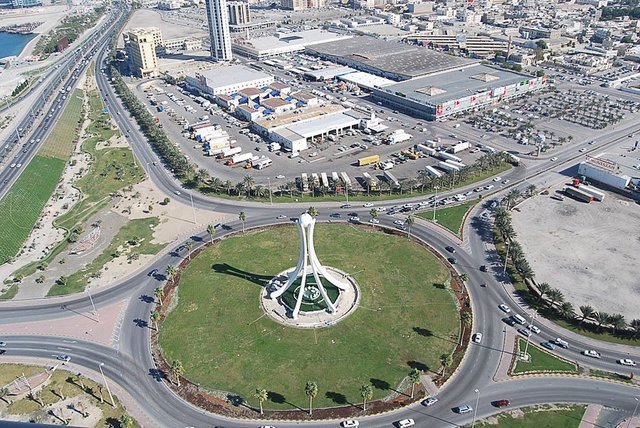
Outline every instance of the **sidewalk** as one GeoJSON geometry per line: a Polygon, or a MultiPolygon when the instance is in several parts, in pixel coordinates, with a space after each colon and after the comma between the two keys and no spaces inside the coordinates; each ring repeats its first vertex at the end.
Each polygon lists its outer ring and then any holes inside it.
{"type": "Polygon", "coordinates": [[[601,405],[590,404],[588,405],[578,428],[592,428],[598,426],[597,423],[598,417],[602,409],[601,405]]]}

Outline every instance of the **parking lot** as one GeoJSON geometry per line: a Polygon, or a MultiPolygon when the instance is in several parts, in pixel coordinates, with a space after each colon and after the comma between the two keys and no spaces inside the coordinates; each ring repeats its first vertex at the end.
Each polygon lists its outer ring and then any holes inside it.
{"type": "Polygon", "coordinates": [[[638,251],[637,226],[640,222],[640,212],[637,204],[615,193],[607,192],[604,201],[587,204],[565,196],[563,201],[551,198],[556,192],[565,186],[559,183],[548,195],[538,195],[528,199],[512,212],[513,225],[518,235],[517,240],[522,246],[527,259],[535,273],[537,283],[546,282],[563,292],[566,300],[571,302],[577,312],[580,305],[589,304],[598,311],[623,314],[629,320],[637,317],[637,309],[640,302],[640,286],[637,280],[637,268],[640,258],[638,251]]]}

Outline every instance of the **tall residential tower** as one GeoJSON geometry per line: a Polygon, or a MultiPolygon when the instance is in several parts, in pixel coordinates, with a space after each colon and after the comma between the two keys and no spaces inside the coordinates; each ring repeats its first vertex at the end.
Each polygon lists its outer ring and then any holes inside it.
{"type": "Polygon", "coordinates": [[[230,61],[232,58],[231,40],[229,26],[229,18],[226,0],[206,0],[206,7],[211,45],[211,55],[214,60],[219,61],[230,61]]]}

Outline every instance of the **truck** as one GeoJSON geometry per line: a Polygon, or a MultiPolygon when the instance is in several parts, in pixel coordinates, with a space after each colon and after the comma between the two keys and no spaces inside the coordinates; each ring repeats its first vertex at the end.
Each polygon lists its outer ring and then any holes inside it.
{"type": "Polygon", "coordinates": [[[437,166],[441,169],[447,172],[459,172],[460,168],[460,167],[448,163],[443,161],[440,161],[437,166]]]}
{"type": "Polygon", "coordinates": [[[253,153],[240,153],[233,156],[229,159],[227,160],[226,164],[229,165],[236,165],[240,163],[245,162],[249,160],[253,157],[253,153]]]}
{"type": "Polygon", "coordinates": [[[569,195],[575,199],[588,203],[592,202],[595,199],[594,196],[584,191],[579,189],[579,188],[567,186],[564,189],[565,194],[569,195]]]}
{"type": "Polygon", "coordinates": [[[386,170],[384,172],[384,176],[388,183],[390,183],[391,187],[394,188],[400,187],[400,183],[399,182],[396,178],[390,171],[386,170]]]}
{"type": "Polygon", "coordinates": [[[471,146],[469,142],[461,142],[449,148],[450,153],[454,153],[453,154],[461,152],[470,148],[471,146]]]}
{"type": "Polygon", "coordinates": [[[434,156],[437,154],[436,150],[423,144],[418,144],[415,146],[415,150],[423,153],[427,155],[434,156]]]}
{"type": "Polygon", "coordinates": [[[324,172],[323,171],[320,175],[322,187],[323,186],[328,188],[329,186],[329,181],[326,173],[324,172]]]}
{"type": "Polygon", "coordinates": [[[270,143],[268,146],[269,151],[277,151],[281,149],[281,145],[278,143],[273,142],[275,143],[270,143]]]}
{"type": "Polygon", "coordinates": [[[314,185],[314,186],[318,187],[320,183],[319,177],[317,173],[313,173],[311,174],[314,185]]]}
{"type": "Polygon", "coordinates": [[[268,158],[264,157],[255,162],[253,162],[253,167],[259,170],[261,170],[271,165],[272,165],[272,160],[268,158]]]}
{"type": "Polygon", "coordinates": [[[358,159],[358,166],[363,166],[379,162],[380,160],[380,156],[378,155],[372,155],[370,156],[369,156],[358,159]]]}
{"type": "Polygon", "coordinates": [[[389,135],[387,139],[388,144],[392,145],[395,144],[406,141],[412,138],[413,136],[405,132],[402,129],[398,129],[389,135]]]}
{"type": "Polygon", "coordinates": [[[424,144],[428,146],[428,147],[435,148],[438,146],[438,141],[434,140],[426,140],[424,144]]]}
{"type": "Polygon", "coordinates": [[[605,194],[591,187],[581,184],[577,187],[582,191],[593,196],[596,201],[603,201],[605,196],[605,194]]]}
{"type": "Polygon", "coordinates": [[[439,152],[437,156],[441,159],[444,160],[451,160],[457,162],[462,162],[462,159],[454,155],[453,155],[443,151],[439,152]]]}
{"type": "Polygon", "coordinates": [[[378,182],[376,178],[372,177],[369,173],[365,172],[361,175],[363,175],[363,180],[366,186],[368,191],[375,191],[377,188],[378,182]]]}
{"type": "Polygon", "coordinates": [[[456,166],[460,168],[462,168],[466,167],[466,164],[462,163],[463,162],[458,162],[450,160],[446,160],[443,162],[445,162],[452,165],[456,166]]]}
{"type": "Polygon", "coordinates": [[[380,169],[384,171],[391,169],[392,169],[394,165],[393,162],[381,162],[379,165],[380,169]]]}
{"type": "Polygon", "coordinates": [[[507,158],[508,162],[514,166],[518,166],[520,163],[520,158],[510,153],[506,152],[503,152],[507,154],[507,158]]]}
{"type": "Polygon", "coordinates": [[[339,181],[339,176],[337,172],[332,172],[331,176],[334,183],[338,183],[339,181]]]}
{"type": "Polygon", "coordinates": [[[238,154],[242,152],[242,148],[240,147],[230,147],[228,148],[223,148],[221,154],[222,152],[222,157],[226,158],[231,157],[238,154]]]}
{"type": "Polygon", "coordinates": [[[426,172],[431,176],[435,178],[439,178],[443,176],[443,174],[432,166],[426,166],[425,169],[426,172]]]}
{"type": "Polygon", "coordinates": [[[352,185],[352,183],[347,173],[346,172],[342,172],[341,171],[340,176],[342,179],[342,180],[347,187],[351,187],[352,185]]]}

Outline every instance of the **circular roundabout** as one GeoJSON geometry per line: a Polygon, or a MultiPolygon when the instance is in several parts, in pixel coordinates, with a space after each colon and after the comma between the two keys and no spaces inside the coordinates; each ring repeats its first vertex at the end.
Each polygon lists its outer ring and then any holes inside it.
{"type": "Polygon", "coordinates": [[[460,336],[461,328],[458,299],[450,287],[451,272],[434,254],[418,242],[374,228],[335,224],[319,224],[315,231],[315,245],[304,256],[309,263],[299,262],[302,258],[300,227],[283,226],[254,230],[216,242],[194,256],[181,270],[177,286],[169,292],[157,340],[163,359],[168,362],[179,360],[184,368],[184,379],[213,396],[228,401],[241,401],[257,409],[256,389],[267,390],[267,400],[261,404],[273,414],[281,417],[283,412],[308,409],[309,399],[305,392],[305,382],[310,381],[317,383],[318,392],[313,401],[314,408],[356,407],[354,403],[362,404],[361,387],[369,384],[373,389],[371,411],[381,411],[407,402],[406,391],[412,390],[407,376],[413,368],[434,379],[440,375],[442,356],[454,354],[456,361],[461,358],[460,336]],[[301,308],[294,317],[295,306],[301,308]]]}

